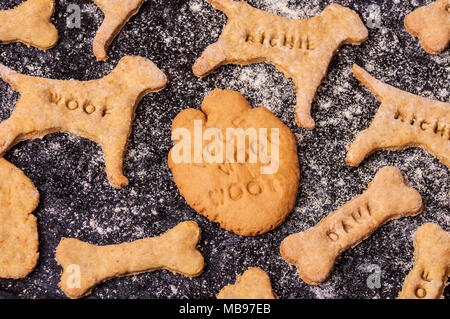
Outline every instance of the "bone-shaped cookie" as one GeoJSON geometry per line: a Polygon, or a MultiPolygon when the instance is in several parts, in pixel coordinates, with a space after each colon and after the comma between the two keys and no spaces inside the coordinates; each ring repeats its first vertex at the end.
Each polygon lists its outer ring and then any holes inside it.
{"type": "Polygon", "coordinates": [[[355,246],[365,239],[379,227],[392,219],[415,215],[422,211],[422,200],[420,194],[412,188],[407,186],[400,171],[394,167],[385,167],[380,169],[364,193],[354,198],[323,219],[314,227],[306,231],[291,235],[282,241],[280,250],[281,254],[286,261],[296,266],[300,276],[306,283],[315,285],[324,282],[331,272],[336,259],[344,251],[355,246]]]}
{"type": "Polygon", "coordinates": [[[111,278],[148,272],[164,269],[190,277],[196,277],[202,273],[204,266],[204,260],[201,254],[196,248],[201,236],[201,230],[195,222],[183,222],[158,237],[148,238],[116,245],[96,246],[71,238],[63,238],[56,249],[56,260],[63,269],[59,285],[66,295],[71,298],[80,298],[91,293],[95,286],[111,278]]]}
{"type": "Polygon", "coordinates": [[[4,159],[0,158],[0,278],[11,278],[16,279],[25,277],[32,271],[36,264],[39,256],[38,249],[38,237],[36,217],[32,213],[38,205],[39,201],[39,193],[32,183],[25,175],[22,171],[4,159]]]}
{"type": "Polygon", "coordinates": [[[0,11],[0,41],[4,43],[19,42],[45,50],[52,48],[56,43],[58,39],[58,32],[56,27],[49,21],[54,12],[55,4],[54,0],[29,0],[22,3],[13,9],[0,11]]]}
{"type": "Polygon", "coordinates": [[[421,147],[438,158],[443,164],[450,168],[450,104],[425,98],[402,91],[375,79],[359,66],[353,65],[353,71],[355,76],[377,96],[382,103],[369,128],[359,133],[351,145],[346,157],[347,165],[357,166],[370,154],[379,149],[398,150],[410,147],[421,147]]]}
{"type": "Polygon", "coordinates": [[[233,285],[229,285],[222,288],[217,297],[219,299],[275,299],[279,298],[273,292],[269,277],[261,268],[251,267],[241,275],[236,278],[237,283],[233,285]]]}
{"type": "Polygon", "coordinates": [[[326,74],[328,66],[333,56],[342,44],[360,44],[368,38],[368,32],[356,12],[336,4],[329,5],[320,15],[309,19],[297,20],[282,17],[251,7],[248,3],[229,0],[207,0],[226,14],[229,20],[217,42],[207,47],[193,67],[193,72],[198,76],[204,76],[210,73],[216,68],[225,64],[235,64],[244,65],[262,62],[268,62],[274,65],[288,77],[293,79],[297,90],[297,102],[295,110],[297,124],[308,129],[313,129],[316,125],[310,114],[311,106],[317,90],[326,74]]]}
{"type": "Polygon", "coordinates": [[[130,18],[137,13],[142,5],[147,0],[94,0],[95,4],[104,12],[104,20],[97,32],[93,42],[93,50],[94,54],[98,60],[106,60],[108,57],[107,52],[109,45],[130,18]]]}
{"type": "Polygon", "coordinates": [[[414,240],[414,267],[406,278],[401,291],[398,297],[400,299],[436,299],[443,298],[443,294],[446,283],[450,274],[450,234],[437,225],[432,223],[427,223],[418,228],[414,240]]]}
{"type": "Polygon", "coordinates": [[[406,16],[404,21],[404,25],[407,31],[412,35],[419,38],[423,48],[427,52],[431,54],[438,54],[445,50],[448,45],[450,38],[450,0],[438,0],[427,6],[422,7],[415,10],[406,16]]]}
{"type": "Polygon", "coordinates": [[[101,146],[105,154],[106,172],[112,186],[119,187],[127,184],[129,180],[122,174],[123,159],[136,107],[140,100],[146,93],[158,91],[164,87],[167,81],[166,76],[157,66],[147,59],[142,57],[124,57],[110,74],[101,79],[83,82],[74,80],[62,81],[28,76],[17,73],[0,64],[0,77],[11,85],[14,90],[18,91],[21,95],[10,118],[0,123],[0,157],[14,145],[24,140],[42,137],[53,132],[62,131],[93,140],[101,146]]]}

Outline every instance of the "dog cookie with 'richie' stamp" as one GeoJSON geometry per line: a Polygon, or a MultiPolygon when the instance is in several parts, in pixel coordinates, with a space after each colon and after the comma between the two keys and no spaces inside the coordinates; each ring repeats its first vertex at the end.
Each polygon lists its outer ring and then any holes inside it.
{"type": "Polygon", "coordinates": [[[93,50],[94,54],[98,60],[106,60],[108,57],[106,52],[111,42],[131,17],[137,13],[142,5],[147,0],[93,0],[96,5],[101,9],[104,14],[104,20],[101,25],[96,34],[93,43],[93,50]]]}
{"type": "Polygon", "coordinates": [[[364,85],[381,101],[381,105],[368,129],[359,133],[351,145],[346,157],[346,164],[352,166],[357,166],[369,155],[379,149],[394,150],[399,150],[411,147],[421,147],[436,157],[450,169],[450,104],[422,97],[400,90],[375,79],[359,66],[353,65],[353,72],[356,77],[364,85]]]}
{"type": "Polygon", "coordinates": [[[192,208],[212,221],[219,222],[221,227],[240,235],[249,236],[259,235],[275,228],[281,224],[294,206],[298,189],[300,175],[296,141],[291,131],[265,107],[252,108],[246,99],[237,91],[214,89],[202,102],[202,111],[191,109],[184,110],[177,115],[172,124],[172,137],[176,144],[170,151],[168,161],[175,182],[181,194],[192,208]]]}
{"type": "Polygon", "coordinates": [[[4,159],[0,159],[0,278],[5,278],[16,279],[26,277],[34,268],[38,259],[38,235],[36,218],[32,213],[39,204],[39,193],[33,184],[25,174],[19,169],[4,159]]]}
{"type": "Polygon", "coordinates": [[[317,90],[326,74],[330,61],[341,45],[346,44],[360,44],[368,38],[368,31],[361,20],[357,13],[348,8],[335,4],[329,5],[322,13],[315,17],[302,20],[296,20],[278,16],[255,8],[244,2],[239,2],[231,0],[207,0],[214,6],[225,13],[229,20],[217,42],[207,47],[201,56],[194,64],[193,71],[197,76],[203,77],[222,65],[229,64],[247,65],[254,63],[267,62],[272,64],[295,82],[297,93],[297,102],[295,108],[295,117],[298,125],[311,130],[316,126],[311,114],[311,106],[317,90]]]}
{"type": "Polygon", "coordinates": [[[413,36],[418,37],[424,50],[431,54],[439,54],[447,48],[450,38],[450,0],[438,0],[427,6],[422,7],[415,10],[406,16],[404,21],[404,25],[407,31],[413,36]]]}
{"type": "Polygon", "coordinates": [[[22,3],[16,7],[10,10],[0,10],[0,42],[4,43],[19,42],[45,50],[52,48],[58,42],[58,31],[55,26],[51,23],[50,19],[54,12],[55,6],[54,0],[29,0],[22,3]]]}
{"type": "Polygon", "coordinates": [[[112,278],[148,272],[163,269],[189,277],[196,277],[202,273],[204,266],[204,260],[201,254],[197,249],[197,245],[201,237],[201,230],[196,223],[191,221],[181,223],[158,237],[147,238],[128,243],[104,246],[96,246],[71,238],[63,238],[56,249],[56,260],[63,269],[59,285],[66,295],[71,298],[80,298],[91,293],[96,285],[112,278]]]}
{"type": "Polygon", "coordinates": [[[265,272],[259,268],[251,267],[240,276],[237,276],[237,280],[236,284],[232,285],[225,286],[219,293],[217,297],[219,299],[279,299],[272,290],[269,276],[265,272]]]}
{"type": "Polygon", "coordinates": [[[417,229],[414,240],[414,267],[406,278],[401,291],[398,297],[400,299],[438,299],[443,298],[443,294],[450,272],[450,234],[437,225],[432,223],[427,223],[417,229]]]}
{"type": "Polygon", "coordinates": [[[315,226],[306,231],[291,235],[282,241],[280,253],[287,262],[296,266],[300,276],[306,283],[315,285],[324,282],[331,272],[336,260],[340,254],[351,247],[355,246],[368,237],[378,228],[390,220],[419,214],[422,210],[422,200],[420,194],[414,189],[406,185],[401,173],[396,167],[385,167],[380,169],[364,193],[354,198],[323,219],[315,226]]]}
{"type": "Polygon", "coordinates": [[[11,85],[14,90],[18,91],[21,95],[9,119],[0,123],[0,156],[17,143],[28,139],[41,138],[48,134],[60,131],[87,138],[99,144],[104,151],[107,175],[112,186],[119,187],[129,184],[122,172],[124,155],[136,108],[140,100],[146,93],[161,90],[167,82],[166,76],[157,66],[147,59],[142,57],[124,57],[110,74],[101,79],[83,82],[74,80],[56,80],[30,76],[19,74],[0,64],[0,77],[11,85]]]}

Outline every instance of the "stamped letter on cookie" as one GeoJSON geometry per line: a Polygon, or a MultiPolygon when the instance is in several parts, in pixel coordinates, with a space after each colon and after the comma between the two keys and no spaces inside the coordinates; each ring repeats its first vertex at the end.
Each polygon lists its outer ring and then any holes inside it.
{"type": "Polygon", "coordinates": [[[45,50],[52,48],[57,43],[58,37],[58,32],[55,26],[51,23],[50,19],[54,12],[55,4],[54,0],[29,0],[22,3],[13,9],[0,11],[0,42],[4,43],[19,42],[45,50]]]}
{"type": "Polygon", "coordinates": [[[229,20],[217,42],[207,47],[193,67],[193,72],[198,76],[204,76],[210,73],[216,68],[225,64],[235,64],[244,65],[263,62],[268,62],[274,65],[288,77],[293,79],[297,89],[297,102],[295,110],[297,124],[308,129],[313,129],[316,125],[310,114],[311,106],[317,90],[326,74],[328,66],[333,56],[342,44],[360,44],[368,38],[368,31],[356,13],[350,9],[334,4],[327,7],[322,13],[315,17],[303,20],[295,20],[282,17],[254,8],[247,3],[230,0],[207,0],[226,14],[229,20]]]}
{"type": "Polygon", "coordinates": [[[419,214],[422,210],[422,200],[420,194],[412,188],[407,186],[400,171],[394,167],[385,167],[380,169],[364,193],[354,198],[323,219],[314,227],[306,231],[288,236],[281,244],[281,254],[287,262],[296,266],[300,276],[306,283],[315,285],[324,282],[331,272],[336,259],[341,253],[365,239],[380,226],[393,219],[419,214]]]}
{"type": "Polygon", "coordinates": [[[244,97],[237,91],[215,89],[203,100],[202,111],[188,108],[177,115],[172,124],[172,136],[176,144],[169,154],[168,163],[179,191],[191,207],[214,222],[219,222],[222,228],[244,236],[252,236],[264,233],[280,225],[294,206],[300,178],[296,141],[291,131],[280,120],[264,107],[252,108],[244,97]]]}
{"type": "Polygon", "coordinates": [[[94,0],[95,4],[103,11],[105,18],[96,34],[93,43],[93,50],[94,54],[98,60],[106,60],[108,57],[106,52],[111,42],[131,17],[137,13],[142,5],[147,0],[94,0]]]}
{"type": "Polygon", "coordinates": [[[0,64],[0,77],[11,85],[14,90],[18,91],[21,95],[10,118],[0,123],[0,157],[14,145],[24,140],[42,137],[50,133],[61,131],[87,138],[94,141],[100,145],[105,153],[106,165],[106,172],[112,186],[117,187],[127,185],[128,181],[122,172],[123,160],[128,138],[130,133],[136,107],[143,95],[148,92],[153,92],[164,88],[167,80],[163,72],[158,69],[155,64],[143,57],[123,57],[115,70],[102,79],[84,82],[73,80],[62,81],[23,75],[15,72],[0,64]]]}
{"type": "Polygon", "coordinates": [[[359,133],[351,145],[346,157],[347,165],[357,166],[370,154],[379,149],[398,150],[410,147],[421,147],[438,158],[443,164],[450,168],[450,104],[425,98],[402,91],[375,79],[359,66],[353,65],[353,71],[355,76],[376,95],[382,103],[369,128],[359,133]]]}
{"type": "Polygon", "coordinates": [[[39,204],[39,193],[30,180],[26,177],[22,171],[5,160],[0,158],[0,278],[8,278],[15,279],[22,278],[28,275],[34,268],[38,259],[38,237],[36,217],[31,214],[39,204]]]}
{"type": "Polygon", "coordinates": [[[402,290],[399,295],[398,299],[436,299],[443,298],[443,294],[446,283],[450,274],[450,233],[445,231],[437,225],[432,223],[427,223],[418,228],[414,240],[414,267],[406,278],[402,290]]]}
{"type": "Polygon", "coordinates": [[[450,0],[438,0],[431,4],[417,9],[405,17],[404,24],[407,31],[413,36],[418,37],[425,51],[431,54],[438,54],[445,50],[448,45],[450,38],[450,0]]]}
{"type": "Polygon", "coordinates": [[[71,238],[63,238],[56,249],[56,261],[64,268],[59,285],[66,295],[71,298],[80,298],[89,294],[96,285],[111,278],[154,271],[164,269],[190,277],[194,277],[200,275],[204,267],[204,260],[201,254],[196,248],[201,236],[201,230],[195,222],[183,222],[158,237],[148,238],[118,245],[96,246],[71,238]]]}
{"type": "Polygon", "coordinates": [[[237,283],[234,285],[229,285],[224,287],[219,293],[217,297],[219,299],[277,299],[277,297],[272,290],[269,276],[265,272],[259,268],[251,267],[240,276],[237,276],[237,283]]]}

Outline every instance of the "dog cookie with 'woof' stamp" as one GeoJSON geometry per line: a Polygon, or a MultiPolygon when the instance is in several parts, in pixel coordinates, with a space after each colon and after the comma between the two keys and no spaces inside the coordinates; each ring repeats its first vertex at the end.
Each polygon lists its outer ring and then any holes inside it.
{"type": "Polygon", "coordinates": [[[360,82],[369,88],[382,103],[368,129],[359,133],[351,145],[346,157],[347,164],[351,166],[357,166],[369,155],[379,149],[399,150],[411,147],[421,147],[438,158],[443,164],[450,168],[450,104],[422,97],[400,90],[375,79],[359,66],[353,65],[353,72],[360,82]]]}
{"type": "Polygon", "coordinates": [[[252,108],[244,97],[237,91],[215,89],[202,102],[202,111],[194,109],[187,109],[178,114],[172,123],[172,137],[176,144],[170,151],[168,161],[175,182],[181,194],[192,208],[214,222],[219,222],[222,228],[244,236],[251,236],[261,234],[273,229],[282,223],[294,206],[300,178],[296,141],[291,131],[280,120],[264,107],[252,108]]]}
{"type": "Polygon", "coordinates": [[[93,50],[94,54],[98,60],[106,60],[108,57],[106,52],[110,44],[130,18],[138,12],[142,5],[147,0],[93,0],[96,5],[101,9],[104,14],[104,20],[101,25],[96,34],[93,43],[93,50]]]}
{"type": "Polygon", "coordinates": [[[66,295],[71,298],[80,298],[91,293],[96,285],[111,278],[137,274],[163,269],[189,277],[196,277],[202,273],[204,266],[204,259],[196,247],[201,237],[201,230],[195,222],[183,222],[158,237],[147,238],[128,243],[104,246],[96,246],[71,238],[63,238],[56,249],[56,260],[63,269],[59,285],[66,295]]]}
{"type": "Polygon", "coordinates": [[[329,5],[322,13],[315,17],[302,20],[289,19],[254,8],[247,3],[230,0],[207,0],[212,4],[227,15],[229,20],[217,42],[207,47],[200,58],[194,63],[193,72],[198,76],[205,76],[221,65],[228,64],[248,65],[254,63],[267,62],[273,64],[288,77],[293,79],[297,92],[297,103],[295,108],[296,122],[300,126],[310,129],[315,128],[315,123],[311,116],[311,106],[317,90],[326,74],[330,61],[341,45],[346,44],[360,44],[368,38],[368,31],[355,11],[336,4],[329,5]]]}
{"type": "Polygon", "coordinates": [[[427,6],[422,7],[415,10],[406,16],[404,21],[404,25],[407,31],[413,36],[418,37],[424,50],[431,54],[439,54],[447,48],[450,38],[450,0],[438,0],[427,6]]]}
{"type": "Polygon", "coordinates": [[[48,134],[60,131],[87,138],[99,144],[104,151],[107,175],[112,186],[119,187],[129,184],[122,172],[124,155],[134,116],[136,107],[140,100],[146,93],[161,90],[167,82],[166,76],[157,66],[147,59],[142,57],[124,57],[110,74],[101,79],[83,82],[74,80],[56,80],[30,76],[19,74],[0,64],[0,77],[11,85],[14,90],[18,91],[21,95],[10,118],[0,123],[0,156],[17,143],[28,139],[41,138],[48,134]]]}
{"type": "Polygon", "coordinates": [[[427,223],[417,229],[414,240],[414,267],[406,278],[401,291],[398,297],[400,299],[438,299],[443,298],[443,294],[450,272],[450,234],[437,225],[432,223],[427,223]]]}
{"type": "Polygon", "coordinates": [[[39,204],[39,193],[31,181],[25,175],[22,171],[4,159],[0,159],[0,278],[5,278],[16,279],[26,277],[34,268],[38,259],[38,237],[36,217],[32,213],[39,204]]]}
{"type": "Polygon", "coordinates": [[[407,186],[400,171],[394,167],[385,167],[380,169],[364,193],[354,198],[323,219],[315,226],[306,231],[291,235],[284,239],[280,247],[281,254],[287,262],[296,266],[300,276],[306,283],[315,285],[324,282],[331,272],[337,258],[344,251],[355,246],[368,237],[380,226],[393,219],[419,214],[422,210],[422,200],[420,194],[412,188],[407,186]]]}
{"type": "Polygon", "coordinates": [[[217,297],[219,299],[279,299],[272,290],[269,276],[261,269],[256,267],[251,267],[240,276],[237,276],[237,280],[236,284],[232,285],[225,286],[219,293],[217,297]]]}
{"type": "Polygon", "coordinates": [[[54,12],[55,6],[54,0],[29,0],[22,3],[13,9],[9,10],[0,10],[0,42],[4,43],[19,42],[45,50],[52,48],[57,43],[58,37],[58,31],[55,26],[51,23],[50,19],[54,12]]]}

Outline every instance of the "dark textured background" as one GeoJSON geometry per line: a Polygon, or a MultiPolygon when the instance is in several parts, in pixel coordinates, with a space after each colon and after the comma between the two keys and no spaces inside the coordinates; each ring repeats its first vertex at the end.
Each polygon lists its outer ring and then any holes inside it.
{"type": "MultiPolygon", "coordinates": [[[[192,64],[206,46],[216,40],[227,19],[221,12],[215,12],[205,0],[149,0],[124,28],[110,47],[108,62],[95,62],[90,43],[104,15],[90,0],[58,0],[54,21],[60,33],[60,40],[56,47],[46,52],[18,44],[0,45],[0,62],[22,73],[50,78],[88,80],[107,75],[123,55],[142,55],[154,61],[168,76],[170,82],[165,90],[145,97],[138,107],[125,163],[125,174],[130,180],[130,186],[117,190],[110,187],[105,175],[103,155],[99,146],[89,140],[58,133],[39,140],[22,142],[4,156],[24,171],[40,190],[41,202],[36,212],[39,224],[40,256],[37,267],[27,278],[19,280],[0,280],[0,293],[27,298],[65,298],[57,286],[61,269],[54,259],[55,248],[62,237],[73,237],[99,245],[119,243],[157,235],[185,220],[195,220],[204,231],[200,246],[206,262],[204,273],[193,279],[161,271],[111,280],[96,287],[90,298],[213,298],[224,285],[234,283],[235,277],[250,266],[259,266],[270,274],[274,291],[282,298],[395,298],[413,263],[412,238],[417,227],[431,220],[449,230],[449,170],[421,148],[395,152],[378,151],[357,168],[346,167],[344,163],[346,149],[357,133],[368,126],[380,104],[368,90],[359,86],[350,71],[352,63],[357,62],[379,79],[409,92],[449,102],[449,52],[434,57],[424,52],[416,40],[403,29],[403,17],[415,8],[431,1],[374,0],[370,1],[340,0],[334,2],[348,6],[363,15],[369,3],[381,5],[382,27],[370,30],[369,40],[360,46],[345,46],[335,56],[312,108],[317,127],[313,132],[305,130],[293,124],[295,96],[292,83],[270,65],[262,64],[244,67],[226,66],[204,79],[197,79],[191,71],[192,64]],[[302,179],[295,208],[284,224],[272,232],[253,238],[244,238],[223,230],[188,207],[176,188],[167,165],[167,154],[172,145],[170,127],[172,119],[184,108],[198,108],[205,95],[215,87],[240,90],[253,105],[265,105],[293,130],[297,138],[302,179]],[[330,278],[321,286],[309,286],[300,279],[295,268],[284,262],[279,253],[279,245],[286,236],[313,226],[330,212],[362,192],[378,170],[385,165],[395,165],[406,175],[411,185],[420,191],[425,207],[422,215],[390,222],[358,246],[345,252],[338,261],[330,278]],[[67,8],[68,3],[78,3],[82,9],[81,29],[66,28],[67,8]],[[369,289],[366,283],[369,264],[378,264],[382,270],[381,289],[369,289]]],[[[249,0],[254,6],[289,17],[304,18],[318,14],[330,1],[249,0]]],[[[6,83],[0,82],[0,120],[8,118],[18,96],[6,83]]],[[[21,0],[1,1],[0,9],[12,8],[21,0]]]]}

